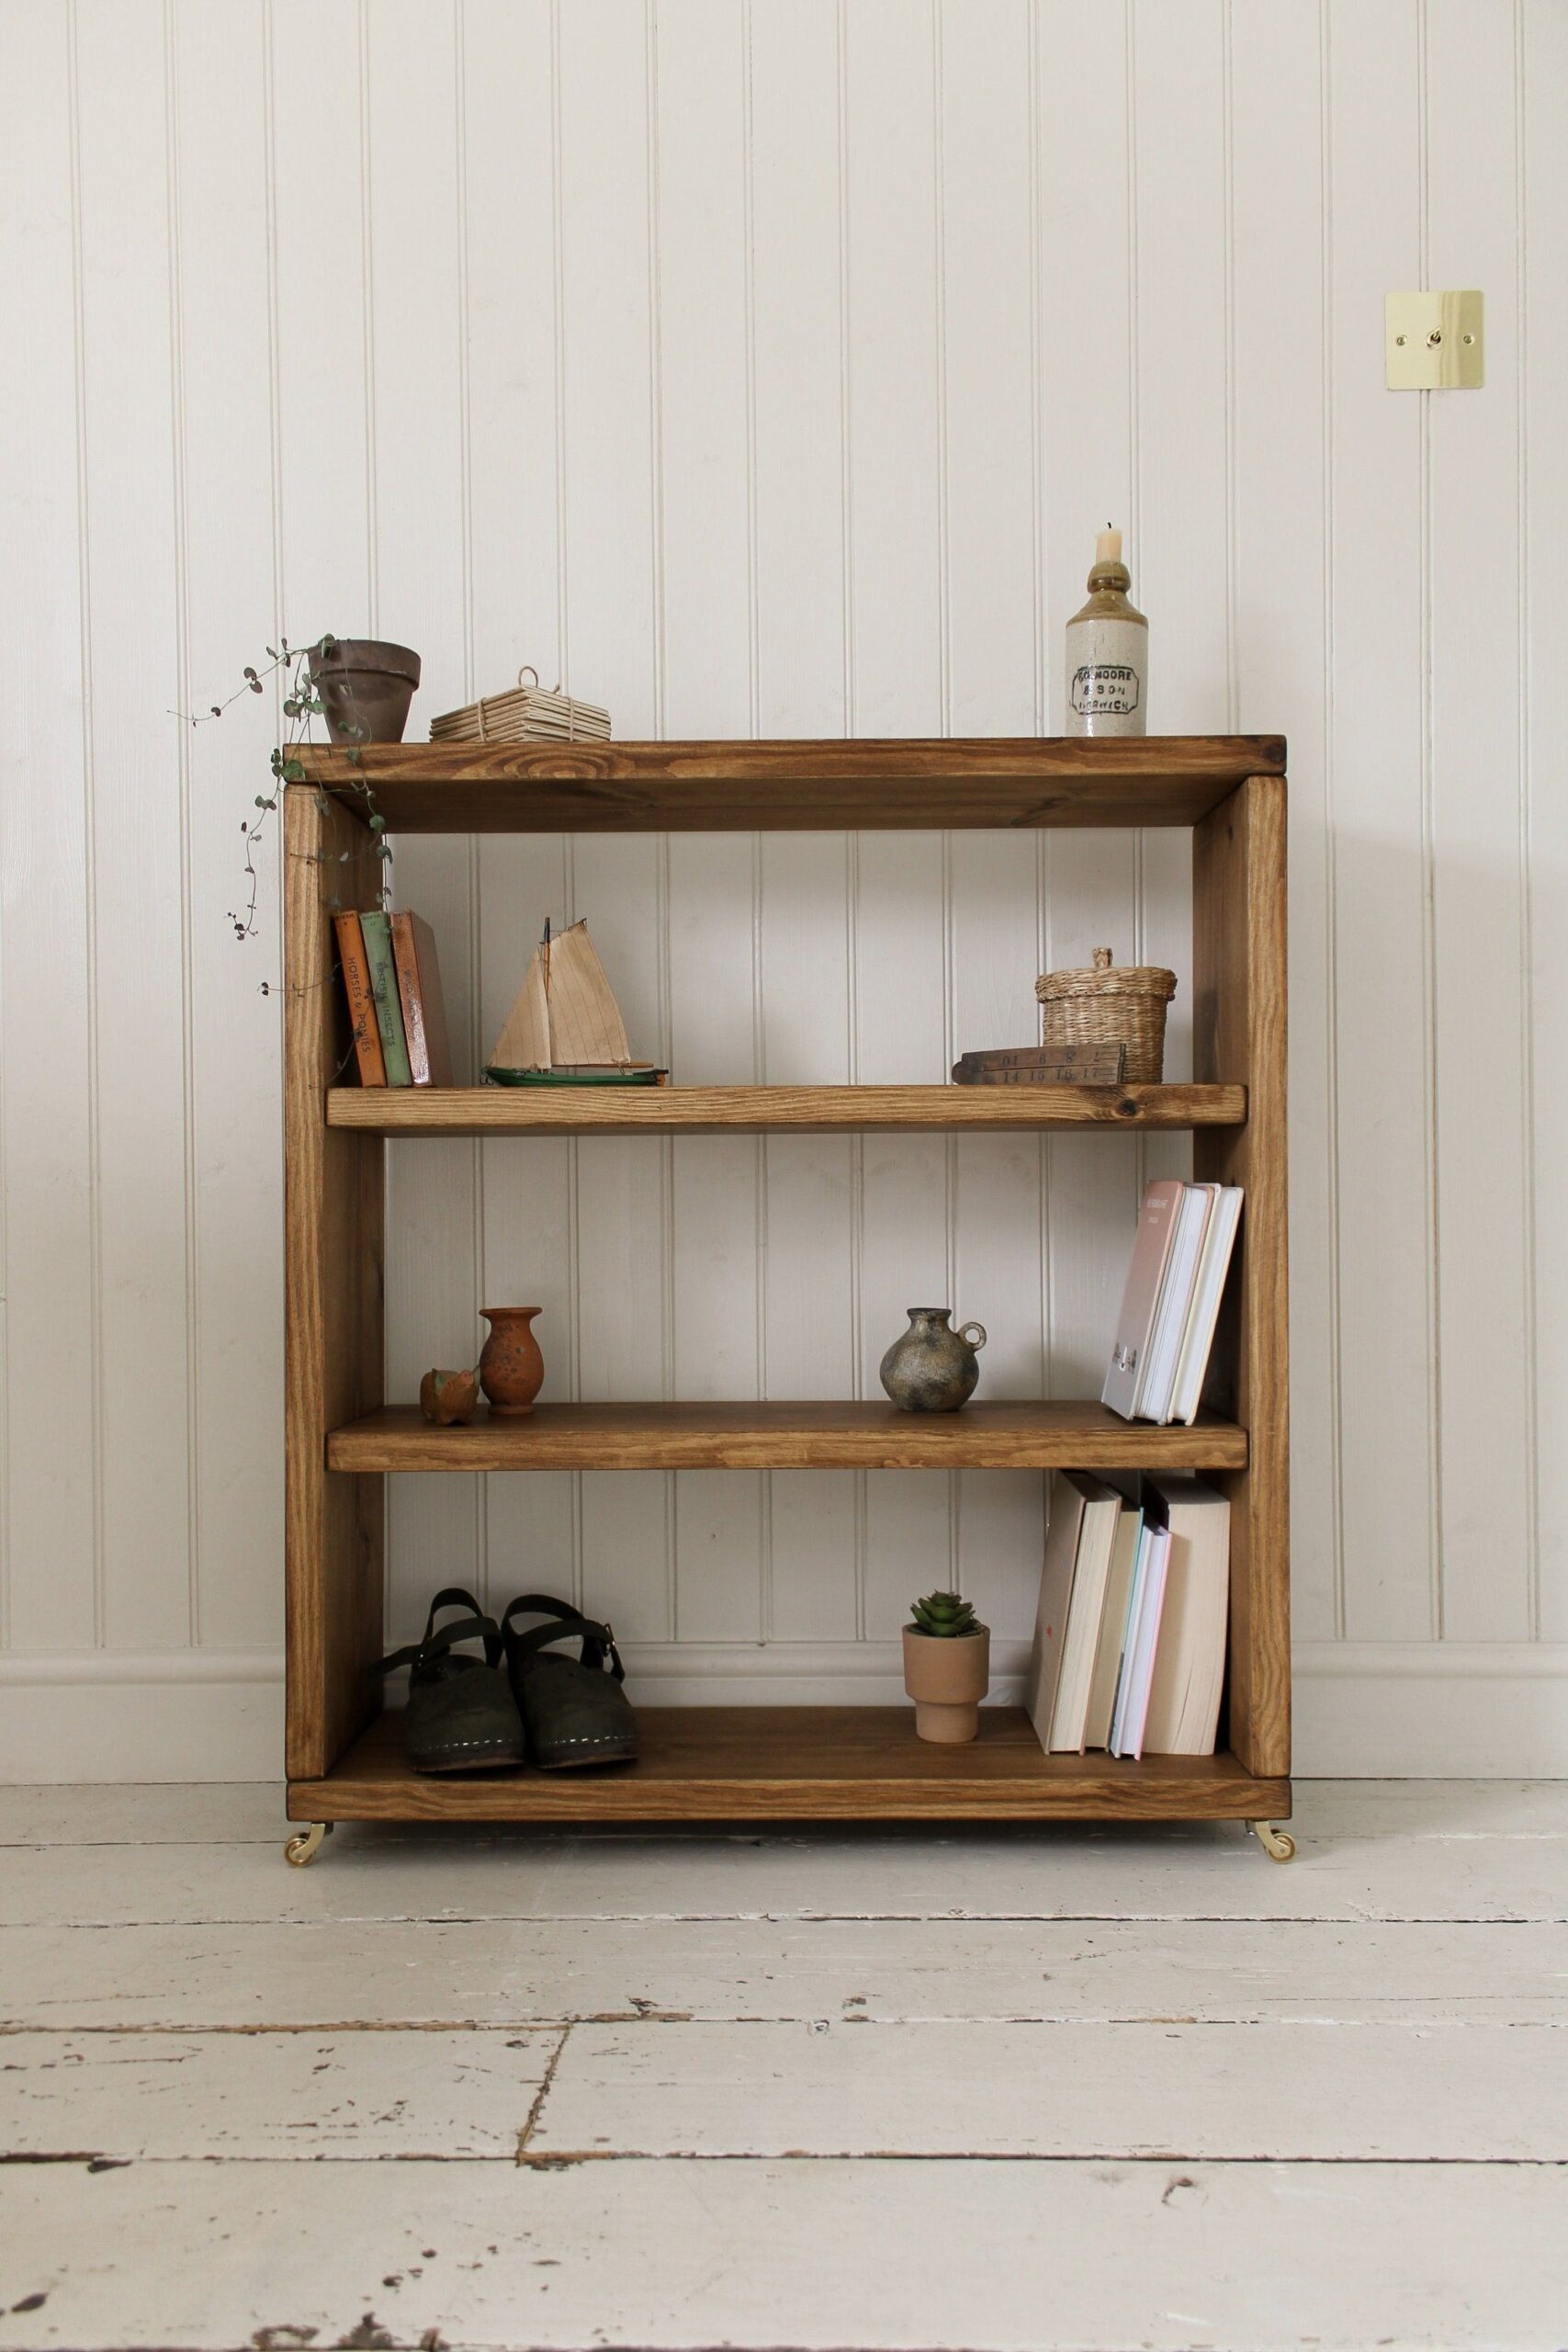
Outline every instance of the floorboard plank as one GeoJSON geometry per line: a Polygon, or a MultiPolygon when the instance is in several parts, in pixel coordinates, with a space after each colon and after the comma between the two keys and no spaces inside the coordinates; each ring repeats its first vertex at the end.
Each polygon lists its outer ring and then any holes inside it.
{"type": "Polygon", "coordinates": [[[560,2039],[553,2032],[495,2029],[486,2031],[164,2034],[26,2033],[5,2037],[0,2054],[6,2083],[0,2137],[6,2156],[51,2156],[86,2145],[93,2155],[118,2161],[213,2157],[331,2159],[515,2157],[519,2136],[560,2039]]]}
{"type": "Polygon", "coordinates": [[[1298,1823],[1299,1860],[1285,1870],[1269,1865],[1253,1840],[1235,1825],[1193,1825],[1183,1835],[1160,1829],[972,1830],[960,1835],[847,1834],[564,1837],[553,1832],[434,1829],[415,1839],[345,1824],[309,1872],[287,1871],[276,1845],[170,1843],[113,1851],[92,1846],[21,1848],[6,1859],[6,1920],[111,1925],[430,1917],[508,1919],[770,1917],[1322,1919],[1340,1920],[1568,1919],[1568,1838],[1327,1836],[1298,1823]]]}
{"type": "Polygon", "coordinates": [[[1340,2165],[824,2160],[792,2162],[631,2161],[547,2168],[479,2163],[136,2165],[85,2181],[78,2165],[8,2166],[0,2186],[0,2347],[158,2346],[208,2352],[245,2345],[418,2344],[434,2330],[446,2352],[597,2346],[681,2352],[714,2346],[904,2352],[908,2348],[1142,2346],[1148,2352],[1183,2352],[1195,2344],[1253,2352],[1394,2345],[1554,2352],[1568,2290],[1561,2170],[1532,2165],[1340,2165]]]}
{"type": "Polygon", "coordinates": [[[19,2027],[110,2030],[531,2024],[654,2013],[710,2018],[811,2019],[863,2013],[883,2021],[1185,2019],[1501,2018],[1548,2023],[1568,2016],[1568,1929],[1546,1925],[1391,1926],[1325,1923],[951,1920],[456,1921],[0,1930],[0,2023],[19,2027]]]}
{"type": "Polygon", "coordinates": [[[579,2026],[570,2032],[529,2146],[536,2154],[1048,2156],[1114,2159],[1559,2161],[1568,2158],[1568,2032],[1551,2027],[1292,2023],[1243,2025],[1119,2024],[857,2026],[853,2018],[830,2024],[579,2026]]]}

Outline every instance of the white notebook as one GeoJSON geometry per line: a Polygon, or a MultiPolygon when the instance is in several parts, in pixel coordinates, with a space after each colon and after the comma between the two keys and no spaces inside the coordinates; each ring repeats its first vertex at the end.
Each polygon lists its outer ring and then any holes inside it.
{"type": "Polygon", "coordinates": [[[1170,1536],[1164,1598],[1143,1740],[1146,1753],[1203,1756],[1214,1751],[1225,1666],[1229,1600],[1230,1509],[1228,1498],[1195,1476],[1162,1473],[1145,1479],[1145,1508],[1156,1522],[1162,1518],[1170,1536]]]}
{"type": "Polygon", "coordinates": [[[1168,1528],[1156,1526],[1145,1512],[1134,1570],[1133,1600],[1128,1639],[1122,1668],[1111,1745],[1111,1754],[1137,1758],[1143,1755],[1146,1717],[1162,1613],[1170,1542],[1168,1528]]]}
{"type": "Polygon", "coordinates": [[[1133,1577],[1143,1513],[1136,1504],[1122,1500],[1103,1604],[1084,1736],[1085,1749],[1108,1748],[1128,1625],[1133,1577]]]}
{"type": "Polygon", "coordinates": [[[1187,1327],[1216,1187],[1204,1184],[1185,1185],[1156,1316],[1138,1386],[1134,1416],[1163,1424],[1168,1418],[1178,1363],[1187,1327]]]}
{"type": "Polygon", "coordinates": [[[1190,1426],[1196,1421],[1224,1286],[1241,1214],[1243,1192],[1239,1186],[1218,1186],[1205,1237],[1174,1382],[1168,1419],[1190,1426]]]}
{"type": "Polygon", "coordinates": [[[1115,1489],[1086,1473],[1062,1473],[1062,1483],[1077,1488],[1084,1498],[1060,1667],[1051,1715],[1048,1747],[1052,1752],[1083,1752],[1086,1743],[1086,1724],[1107,1585],[1122,1500],[1115,1489]]]}
{"type": "Polygon", "coordinates": [[[1048,1521],[1032,1650],[1025,1688],[1026,1707],[1043,1747],[1050,1748],[1053,1709],[1062,1664],[1066,1628],[1069,1612],[1079,1532],[1087,1502],[1086,1493],[1066,1473],[1052,1473],[1048,1491],[1048,1521]]]}

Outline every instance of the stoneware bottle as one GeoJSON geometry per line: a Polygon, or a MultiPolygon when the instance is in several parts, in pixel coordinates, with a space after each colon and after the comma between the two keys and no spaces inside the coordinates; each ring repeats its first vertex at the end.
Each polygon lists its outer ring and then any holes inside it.
{"type": "Polygon", "coordinates": [[[977,1352],[987,1340],[983,1326],[968,1322],[956,1332],[950,1328],[951,1308],[916,1307],[907,1310],[910,1328],[888,1349],[880,1364],[880,1377],[886,1392],[897,1406],[910,1411],[957,1411],[974,1393],[978,1378],[977,1352]]]}
{"type": "Polygon", "coordinates": [[[1109,528],[1099,536],[1096,559],[1088,579],[1089,600],[1066,626],[1065,733],[1076,737],[1143,736],[1146,730],[1148,624],[1129,600],[1130,573],[1122,559],[1122,533],[1109,528]]]}
{"type": "Polygon", "coordinates": [[[530,1327],[532,1319],[543,1310],[536,1306],[481,1310],[484,1318],[491,1327],[479,1358],[479,1377],[493,1418],[517,1418],[530,1415],[545,1373],[540,1349],[530,1327]]]}

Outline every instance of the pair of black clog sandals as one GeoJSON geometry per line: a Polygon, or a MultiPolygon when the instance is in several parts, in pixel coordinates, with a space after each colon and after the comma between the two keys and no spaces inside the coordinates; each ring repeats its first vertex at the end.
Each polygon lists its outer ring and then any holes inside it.
{"type": "Polygon", "coordinates": [[[404,1726],[408,1758],[414,1770],[435,1773],[505,1768],[525,1762],[552,1770],[633,1760],[637,1755],[637,1722],[621,1687],[625,1671],[610,1629],[550,1595],[525,1595],[512,1601],[498,1623],[463,1589],[448,1588],[434,1596],[422,1641],[394,1651],[379,1662],[383,1676],[406,1666],[412,1670],[404,1726]],[[577,1659],[560,1655],[552,1645],[562,1641],[581,1642],[577,1659]],[[437,1627],[437,1616],[453,1609],[463,1612],[437,1627]],[[524,1630],[517,1621],[532,1617],[546,1621],[524,1630]],[[476,1643],[482,1656],[457,1646],[476,1643]]]}

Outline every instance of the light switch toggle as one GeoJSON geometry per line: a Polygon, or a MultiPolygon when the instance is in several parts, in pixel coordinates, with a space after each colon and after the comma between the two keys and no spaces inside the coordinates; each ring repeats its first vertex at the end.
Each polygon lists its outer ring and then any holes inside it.
{"type": "Polygon", "coordinates": [[[1483,298],[1480,289],[1394,291],[1385,296],[1385,376],[1390,390],[1479,389],[1483,383],[1483,298]]]}

